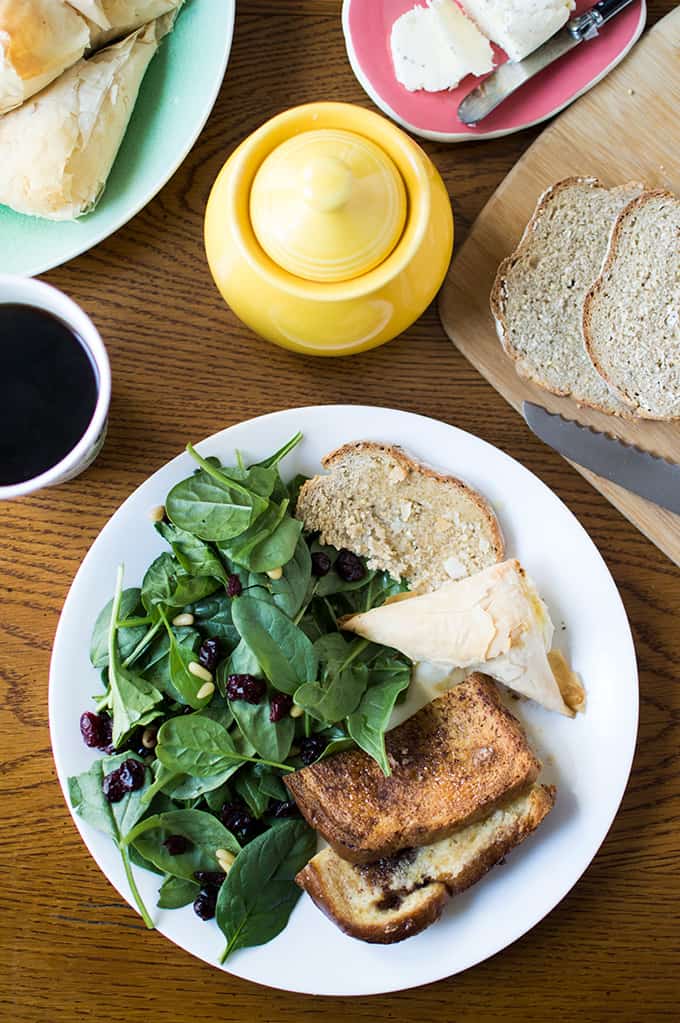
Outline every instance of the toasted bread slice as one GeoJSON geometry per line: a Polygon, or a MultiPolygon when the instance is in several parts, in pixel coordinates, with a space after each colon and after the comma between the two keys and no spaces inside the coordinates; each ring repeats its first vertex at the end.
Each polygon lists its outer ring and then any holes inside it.
{"type": "Polygon", "coordinates": [[[488,502],[477,492],[455,477],[443,475],[412,460],[400,448],[368,441],[348,443],[321,460],[329,474],[315,477],[302,485],[295,512],[308,531],[319,531],[321,541],[366,557],[370,568],[385,570],[396,579],[405,579],[413,589],[430,590],[451,579],[467,576],[504,558],[504,542],[498,521],[488,502]]]}
{"type": "Polygon", "coordinates": [[[341,857],[355,863],[368,863],[408,847],[426,845],[445,837],[462,825],[487,814],[500,800],[511,796],[535,780],[541,768],[516,718],[502,706],[495,684],[484,675],[476,674],[429,704],[386,735],[386,749],[393,774],[385,778],[377,763],[361,749],[343,752],[283,778],[307,821],[318,830],[341,857]]]}
{"type": "Polygon", "coordinates": [[[390,858],[363,865],[350,864],[328,848],[321,851],[296,876],[297,883],[306,890],[319,908],[345,933],[371,943],[390,944],[415,935],[437,920],[449,898],[469,888],[534,830],[551,810],[554,803],[554,788],[535,785],[497,808],[481,821],[466,825],[448,837],[433,844],[403,851],[390,858]]]}

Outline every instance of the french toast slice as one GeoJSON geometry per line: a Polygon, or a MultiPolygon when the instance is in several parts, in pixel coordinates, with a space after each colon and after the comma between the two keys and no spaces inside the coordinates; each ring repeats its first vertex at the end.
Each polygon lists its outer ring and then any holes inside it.
{"type": "Polygon", "coordinates": [[[405,848],[430,844],[445,837],[464,824],[488,814],[499,801],[511,797],[536,780],[541,765],[530,748],[519,721],[502,705],[496,686],[488,677],[475,673],[386,734],[386,751],[393,774],[386,778],[377,763],[362,750],[345,751],[287,776],[284,780],[304,817],[329,843],[339,856],[353,863],[366,863],[391,855],[405,848]]]}
{"type": "Polygon", "coordinates": [[[404,850],[392,857],[362,865],[349,864],[328,847],[319,853],[296,875],[296,881],[311,897],[317,906],[345,933],[370,943],[390,944],[415,935],[437,920],[449,898],[469,888],[536,829],[554,805],[555,792],[552,787],[533,785],[527,790],[505,801],[482,820],[462,827],[448,837],[430,845],[404,850]]]}

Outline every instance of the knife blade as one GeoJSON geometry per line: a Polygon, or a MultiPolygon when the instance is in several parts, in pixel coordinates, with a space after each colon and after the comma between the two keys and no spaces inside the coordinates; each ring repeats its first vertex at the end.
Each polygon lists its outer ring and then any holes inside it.
{"type": "Polygon", "coordinates": [[[633,0],[602,0],[586,12],[570,20],[567,25],[536,50],[519,62],[508,62],[500,66],[462,100],[458,108],[458,116],[461,122],[469,126],[475,125],[494,110],[519,88],[541,71],[585,41],[595,38],[599,34],[599,30],[607,21],[626,7],[633,0]]]}
{"type": "Polygon", "coordinates": [[[524,419],[534,434],[565,457],[609,480],[675,513],[680,515],[680,466],[593,429],[549,412],[541,406],[525,401],[521,409],[524,419]]]}

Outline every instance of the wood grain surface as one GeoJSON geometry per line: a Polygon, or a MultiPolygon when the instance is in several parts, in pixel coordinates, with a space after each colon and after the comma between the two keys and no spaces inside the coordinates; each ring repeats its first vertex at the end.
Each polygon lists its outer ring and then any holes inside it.
{"type": "MultiPolygon", "coordinates": [[[[230,150],[267,117],[295,103],[323,98],[368,103],[345,61],[338,0],[239,0],[233,57],[217,105],[193,152],[158,197],[116,236],[45,278],[73,296],[93,316],[109,347],[114,379],[110,434],[100,459],[84,476],[60,487],[0,507],[1,666],[0,841],[0,1019],[13,1023],[72,1023],[98,1020],[300,1022],[308,1020],[481,1021],[640,1021],[678,1019],[680,792],[680,573],[666,558],[559,457],[532,437],[522,420],[446,339],[433,307],[397,342],[348,360],[313,360],[276,349],[252,336],[224,306],[211,282],[203,254],[200,223],[210,185],[230,150]],[[47,680],[51,644],[65,593],[87,548],[115,509],[135,486],[192,440],[250,416],[289,406],[343,401],[389,405],[428,414],[477,434],[521,460],[554,489],[584,523],[614,574],[633,626],[640,665],[641,724],[633,775],[618,816],[600,852],[574,891],[530,933],[501,954],[458,977],[400,994],[354,1000],[302,997],[255,987],[197,962],[156,933],[149,933],[109,885],[87,853],[67,813],[51,761],[47,716],[47,680]]],[[[535,128],[507,139],[453,146],[427,144],[451,192],[460,243],[495,188],[539,132],[535,128]]],[[[652,0],[649,21],[655,21],[674,5],[652,0]]]]}
{"type": "MultiPolygon", "coordinates": [[[[545,130],[507,176],[482,211],[452,266],[439,298],[439,310],[443,326],[457,347],[517,410],[528,400],[676,463],[680,461],[680,423],[614,417],[577,405],[573,399],[556,397],[520,378],[511,359],[502,355],[489,306],[489,297],[500,259],[512,251],[532,213],[538,196],[552,183],[571,175],[597,175],[607,186],[642,180],[649,188],[665,188],[680,194],[680,164],[677,158],[677,112],[680,107],[680,6],[655,25],[620,65],[597,86],[566,110],[545,130]],[[619,155],[613,162],[612,150],[619,155]]],[[[680,567],[680,517],[586,470],[578,470],[680,567]]]]}

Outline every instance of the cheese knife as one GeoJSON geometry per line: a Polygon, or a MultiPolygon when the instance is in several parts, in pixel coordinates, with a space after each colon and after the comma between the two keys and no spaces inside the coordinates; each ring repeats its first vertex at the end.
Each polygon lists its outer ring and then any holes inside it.
{"type": "Polygon", "coordinates": [[[541,406],[525,401],[521,409],[524,418],[533,433],[563,456],[658,505],[680,514],[680,466],[588,427],[549,412],[541,406]]]}
{"type": "Polygon", "coordinates": [[[596,37],[604,24],[630,4],[633,0],[602,0],[585,12],[572,18],[567,25],[536,50],[521,61],[505,63],[495,70],[463,99],[458,108],[458,116],[461,122],[469,126],[474,126],[487,116],[524,84],[549,65],[579,45],[596,37]]]}

